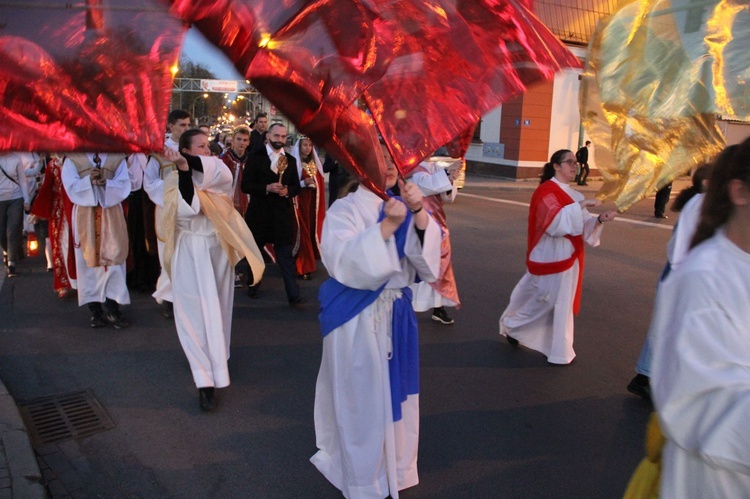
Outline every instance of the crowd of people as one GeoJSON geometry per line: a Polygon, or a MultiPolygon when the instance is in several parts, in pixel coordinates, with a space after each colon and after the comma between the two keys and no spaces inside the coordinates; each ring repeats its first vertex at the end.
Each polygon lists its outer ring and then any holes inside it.
{"type": "MultiPolygon", "coordinates": [[[[322,161],[312,140],[302,136],[288,151],[286,127],[259,114],[252,127],[240,126],[225,136],[191,126],[189,113],[177,109],[168,116],[169,135],[164,150],[150,155],[105,153],[7,154],[0,156],[0,227],[8,277],[16,277],[21,248],[23,211],[31,213],[59,297],[77,292],[79,306],[88,306],[91,327],[129,327],[121,306],[130,303],[129,287],[150,291],[174,326],[190,366],[201,410],[214,411],[220,402],[216,390],[230,385],[228,365],[235,290],[246,286],[250,298],[259,298],[266,264],[278,263],[289,305],[298,308],[308,302],[297,281],[313,279],[322,260],[328,277],[319,288],[322,358],[315,392],[315,428],[318,451],[310,460],[346,497],[398,497],[398,491],[418,484],[419,358],[416,312],[430,312],[432,320],[448,326],[455,322],[446,309],[461,306],[452,263],[450,235],[443,204],[455,200],[458,169],[423,163],[402,180],[385,145],[380,149],[386,164],[387,202],[352,178],[330,154],[322,161]],[[329,173],[328,206],[323,173],[329,173]]],[[[699,170],[692,190],[678,198],[680,219],[669,247],[669,260],[658,286],[654,317],[630,391],[654,402],[666,439],[662,493],[666,497],[740,495],[749,488],[747,447],[735,445],[738,438],[747,443],[745,374],[750,366],[746,337],[750,291],[750,140],[726,149],[713,164],[699,170]]],[[[585,245],[598,246],[604,225],[618,216],[614,211],[588,212],[601,204],[570,187],[571,182],[586,185],[589,143],[576,154],[566,149],[556,151],[545,166],[530,204],[525,274],[515,288],[499,321],[500,334],[514,347],[524,346],[544,354],[550,364],[569,364],[575,358],[573,326],[581,298],[585,245]]]]}

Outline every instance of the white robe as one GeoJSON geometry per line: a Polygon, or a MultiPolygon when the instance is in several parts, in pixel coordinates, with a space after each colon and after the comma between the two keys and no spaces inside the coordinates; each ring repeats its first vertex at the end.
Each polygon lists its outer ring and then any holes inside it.
{"type": "MultiPolygon", "coordinates": [[[[196,386],[221,388],[230,385],[227,363],[230,353],[230,344],[234,291],[234,271],[216,233],[215,227],[203,213],[197,193],[195,192],[190,206],[178,193],[177,232],[171,272],[175,322],[180,342],[188,359],[196,386]]],[[[193,171],[193,183],[202,190],[225,194],[232,197],[232,175],[222,161],[212,157],[201,157],[204,173],[193,171]]]]}
{"type": "MultiPolygon", "coordinates": [[[[143,178],[143,187],[152,202],[156,205],[155,215],[158,220],[160,211],[164,206],[164,190],[160,164],[155,158],[150,157],[144,169],[143,178]]],[[[171,283],[169,277],[164,268],[163,254],[164,250],[164,243],[161,239],[157,239],[157,249],[161,271],[157,282],[155,291],[152,296],[160,303],[164,301],[173,302],[173,297],[171,283]]],[[[170,137],[165,143],[166,147],[176,151],[178,150],[178,146],[170,137]]]]}
{"type": "Polygon", "coordinates": [[[696,229],[698,225],[703,202],[704,194],[700,193],[694,196],[685,204],[680,212],[679,217],[671,238],[667,245],[667,256],[672,271],[678,267],[686,257],[690,250],[690,245],[696,229]]]}
{"type": "MultiPolygon", "coordinates": [[[[576,356],[573,348],[574,334],[574,321],[573,306],[579,274],[579,265],[577,259],[571,268],[561,273],[545,275],[533,275],[527,271],[512,292],[509,304],[500,319],[500,334],[517,339],[521,345],[543,353],[549,362],[555,364],[569,364],[576,356]]],[[[591,246],[599,246],[602,224],[598,223],[597,219],[578,203],[585,198],[582,194],[554,179],[549,180],[557,183],[575,202],[560,210],[529,255],[532,261],[544,263],[565,260],[573,254],[573,245],[564,235],[583,235],[584,242],[591,246]]]]}
{"type": "MultiPolygon", "coordinates": [[[[453,203],[457,194],[457,188],[450,181],[443,168],[438,167],[431,163],[426,162],[419,165],[431,172],[416,171],[409,180],[419,186],[424,196],[439,195],[443,203],[453,203]]],[[[423,281],[410,286],[414,294],[413,303],[414,310],[418,312],[428,311],[433,308],[446,306],[455,307],[457,303],[443,296],[434,289],[428,282],[423,281]]]]}
{"type": "Polygon", "coordinates": [[[439,271],[440,249],[440,228],[431,218],[421,245],[415,230],[409,229],[406,244],[406,257],[399,261],[394,238],[383,241],[377,221],[383,200],[361,186],[357,191],[334,203],[328,211],[324,224],[321,248],[322,260],[330,275],[341,283],[353,288],[375,290],[387,283],[379,298],[351,320],[328,334],[323,341],[323,355],[317,383],[314,413],[317,446],[320,450],[310,460],[348,498],[382,498],[390,495],[397,499],[399,490],[416,485],[418,481],[416,464],[419,426],[418,395],[410,395],[402,405],[402,419],[393,423],[388,362],[393,302],[401,293],[400,289],[413,283],[417,273],[424,280],[436,280],[439,271]]]}
{"type": "Polygon", "coordinates": [[[728,240],[722,230],[715,236],[692,250],[678,270],[662,283],[654,315],[654,347],[651,383],[652,397],[660,419],[661,428],[667,440],[663,452],[661,498],[732,498],[747,497],[750,492],[750,306],[750,255],[728,240]]]}
{"type": "MultiPolygon", "coordinates": [[[[96,267],[87,267],[79,241],[76,224],[78,206],[100,206],[104,208],[119,207],[123,217],[121,203],[130,195],[131,183],[125,158],[117,168],[113,178],[107,181],[105,186],[93,186],[89,176],[80,177],[76,167],[70,160],[66,159],[63,163],[61,174],[62,183],[73,205],[71,225],[74,237],[78,296],[79,306],[93,302],[104,302],[107,297],[121,304],[129,304],[130,300],[126,282],[126,262],[119,265],[96,267]]],[[[93,153],[85,153],[93,167],[93,153]]],[[[107,154],[100,154],[102,165],[106,162],[107,154]]]]}

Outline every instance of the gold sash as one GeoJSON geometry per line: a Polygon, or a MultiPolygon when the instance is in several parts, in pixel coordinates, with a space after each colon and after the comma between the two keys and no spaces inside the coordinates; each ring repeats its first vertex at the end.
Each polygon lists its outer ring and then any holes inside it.
{"type": "MultiPolygon", "coordinates": [[[[77,238],[83,254],[87,267],[95,267],[119,265],[125,262],[128,254],[129,246],[127,227],[121,204],[107,208],[99,206],[77,206],[76,217],[77,238]]],[[[80,178],[88,177],[94,168],[86,155],[82,153],[71,153],[65,156],[76,166],[80,178]]],[[[111,180],[114,176],[119,165],[125,158],[125,154],[108,154],[107,159],[101,169],[103,178],[111,180]]]]}
{"type": "MultiPolygon", "coordinates": [[[[221,245],[233,267],[245,256],[251,268],[254,280],[253,284],[260,282],[265,269],[263,258],[251,232],[241,215],[236,211],[230,198],[226,195],[201,190],[195,187],[195,193],[198,197],[203,214],[211,221],[215,228],[221,245]]],[[[176,171],[169,173],[164,182],[164,207],[157,221],[158,233],[162,235],[165,244],[163,256],[164,264],[167,274],[171,277],[172,259],[174,252],[177,227],[177,209],[180,195],[178,187],[178,175],[176,171]]]]}

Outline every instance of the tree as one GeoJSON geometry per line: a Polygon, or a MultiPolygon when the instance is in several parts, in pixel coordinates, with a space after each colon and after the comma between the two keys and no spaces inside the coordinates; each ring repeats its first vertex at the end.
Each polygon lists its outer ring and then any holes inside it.
{"type": "MultiPolygon", "coordinates": [[[[181,107],[185,110],[192,113],[194,109],[201,124],[213,124],[217,116],[221,113],[224,100],[222,93],[209,93],[207,99],[202,98],[203,93],[193,92],[182,92],[182,97],[179,91],[173,91],[170,109],[177,109],[181,107]]],[[[196,63],[185,57],[181,57],[178,64],[178,70],[174,78],[197,79],[216,79],[215,75],[207,68],[200,63],[196,63]]]]}

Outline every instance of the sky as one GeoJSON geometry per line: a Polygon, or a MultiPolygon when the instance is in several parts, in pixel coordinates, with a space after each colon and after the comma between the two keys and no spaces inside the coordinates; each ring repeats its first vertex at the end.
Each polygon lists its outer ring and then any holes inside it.
{"type": "Polygon", "coordinates": [[[191,26],[183,42],[181,57],[186,57],[195,63],[199,63],[210,70],[215,75],[217,79],[228,80],[244,80],[244,78],[234,67],[230,60],[218,49],[209,42],[205,38],[199,31],[191,26]]]}

